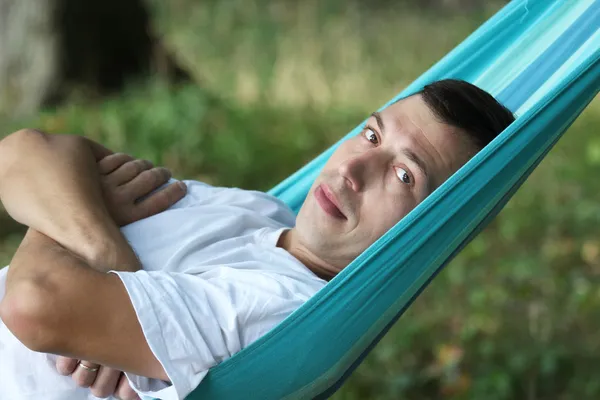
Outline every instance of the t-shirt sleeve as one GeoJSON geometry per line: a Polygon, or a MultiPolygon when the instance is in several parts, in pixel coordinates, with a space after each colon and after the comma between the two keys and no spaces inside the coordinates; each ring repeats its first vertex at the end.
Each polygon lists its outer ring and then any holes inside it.
{"type": "Polygon", "coordinates": [[[134,272],[111,271],[119,276],[126,288],[149,346],[155,356],[163,367],[171,383],[126,373],[132,387],[141,397],[146,396],[161,399],[183,399],[198,386],[210,368],[230,357],[265,333],[302,303],[278,300],[279,296],[263,295],[245,285],[221,279],[205,279],[201,276],[163,271],[141,271],[134,272]]]}
{"type": "Polygon", "coordinates": [[[150,348],[163,367],[172,384],[127,373],[127,377],[138,394],[163,399],[183,399],[199,384],[210,368],[241,349],[239,326],[239,314],[236,308],[237,297],[242,295],[234,286],[224,282],[210,282],[197,276],[179,273],[138,271],[134,273],[111,271],[119,276],[125,286],[137,315],[138,319],[150,348]]]}

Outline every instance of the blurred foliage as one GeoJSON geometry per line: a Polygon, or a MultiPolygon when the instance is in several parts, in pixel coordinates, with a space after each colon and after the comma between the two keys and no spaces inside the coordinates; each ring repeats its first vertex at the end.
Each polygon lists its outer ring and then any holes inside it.
{"type": "Polygon", "coordinates": [[[505,2],[497,1],[482,2],[480,7],[468,14],[460,12],[450,13],[429,9],[419,11],[412,2],[396,2],[384,8],[381,0],[374,2],[333,0],[323,1],[253,0],[205,1],[201,5],[185,0],[148,0],[153,6],[157,29],[180,64],[205,88],[227,99],[245,104],[264,104],[295,109],[307,105],[320,108],[343,107],[370,109],[378,107],[411,82],[476,28],[505,2]]]}
{"type": "MultiPolygon", "coordinates": [[[[0,121],[3,134],[22,126],[32,126],[51,132],[81,133],[114,148],[170,167],[176,176],[206,181],[213,184],[266,190],[317,155],[435,62],[499,8],[503,2],[491,2],[468,13],[422,11],[395,3],[385,7],[367,7],[365,2],[208,1],[174,0],[167,2],[148,0],[153,7],[155,30],[193,81],[175,86],[156,77],[131,83],[123,92],[108,98],[91,97],[83,87],[71,94],[69,101],[24,121],[0,121]]],[[[495,220],[431,284],[334,397],[339,400],[370,399],[600,399],[599,341],[600,323],[600,172],[600,100],[595,99],[495,220]]],[[[0,264],[7,263],[20,238],[17,226],[0,229],[0,264]]]]}

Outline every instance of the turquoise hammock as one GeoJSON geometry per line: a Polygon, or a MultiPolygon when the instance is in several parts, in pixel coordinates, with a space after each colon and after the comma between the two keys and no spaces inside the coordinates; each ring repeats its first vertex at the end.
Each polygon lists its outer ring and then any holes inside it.
{"type": "MultiPolygon", "coordinates": [[[[436,274],[478,233],[492,220],[579,114],[598,92],[600,85],[600,0],[515,0],[506,6],[455,49],[387,104],[416,92],[429,82],[446,78],[464,79],[490,92],[517,115],[517,120],[407,216],[361,255],[304,305],[258,341],[212,369],[188,400],[213,399],[294,399],[327,398],[337,389],[436,274]]],[[[339,142],[271,191],[297,212],[316,176],[339,142]]],[[[342,140],[360,133],[362,123],[342,140]]]]}

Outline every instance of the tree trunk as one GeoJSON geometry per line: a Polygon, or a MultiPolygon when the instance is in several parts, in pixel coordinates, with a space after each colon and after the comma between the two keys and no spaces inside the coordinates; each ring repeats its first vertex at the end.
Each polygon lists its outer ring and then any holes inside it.
{"type": "Polygon", "coordinates": [[[0,114],[19,115],[30,113],[36,110],[50,94],[57,83],[59,71],[58,37],[54,25],[54,19],[57,0],[0,0],[0,114]]]}

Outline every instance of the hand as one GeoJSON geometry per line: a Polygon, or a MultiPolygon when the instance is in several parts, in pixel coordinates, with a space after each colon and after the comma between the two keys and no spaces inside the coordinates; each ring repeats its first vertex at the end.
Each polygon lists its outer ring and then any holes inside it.
{"type": "Polygon", "coordinates": [[[150,216],[160,213],[184,197],[186,190],[185,184],[181,182],[174,183],[151,194],[150,193],[167,183],[171,176],[169,169],[159,167],[155,169],[149,161],[135,159],[127,154],[117,153],[101,159],[98,163],[98,167],[101,177],[101,184],[106,207],[118,226],[123,226],[150,216]]]}
{"type": "Polygon", "coordinates": [[[57,369],[60,374],[65,376],[72,375],[72,378],[77,385],[85,388],[89,387],[92,394],[97,397],[104,398],[113,396],[121,400],[140,400],[136,393],[130,386],[126,376],[120,371],[83,361],[83,365],[93,369],[98,368],[98,371],[91,371],[83,367],[78,360],[65,357],[58,357],[56,365],[57,369]]]}

